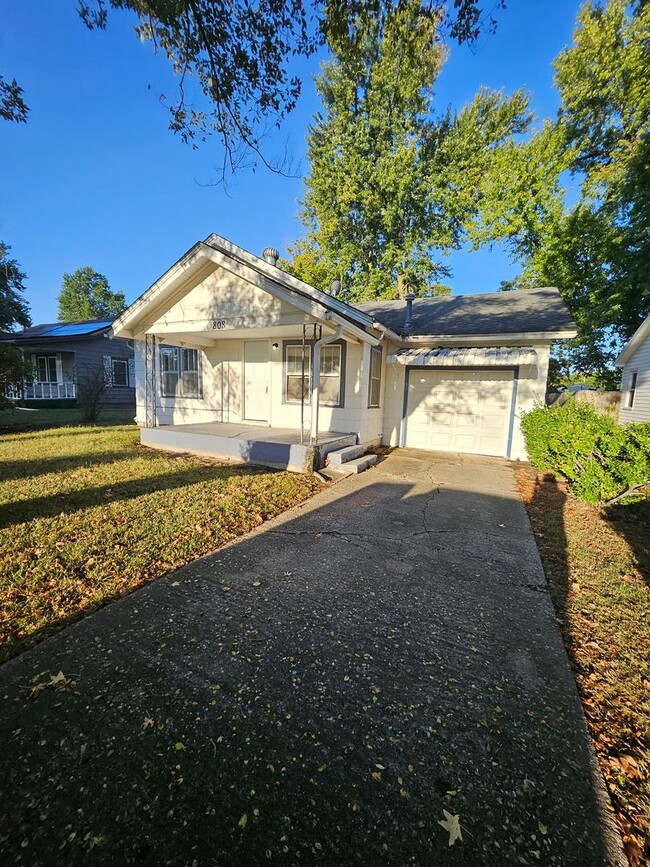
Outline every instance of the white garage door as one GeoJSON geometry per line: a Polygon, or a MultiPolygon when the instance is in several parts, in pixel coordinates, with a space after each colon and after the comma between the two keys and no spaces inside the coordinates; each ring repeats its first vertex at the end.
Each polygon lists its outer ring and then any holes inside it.
{"type": "Polygon", "coordinates": [[[476,370],[456,369],[442,370],[410,369],[409,374],[405,446],[415,448],[505,456],[507,452],[515,371],[486,369],[476,370]]]}

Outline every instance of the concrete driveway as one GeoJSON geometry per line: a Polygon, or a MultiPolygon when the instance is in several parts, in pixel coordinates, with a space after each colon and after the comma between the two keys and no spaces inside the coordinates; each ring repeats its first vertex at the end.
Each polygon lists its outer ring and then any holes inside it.
{"type": "Polygon", "coordinates": [[[364,475],[349,478],[245,538],[109,606],[0,668],[1,816],[0,849],[2,864],[144,864],[474,865],[596,865],[625,863],[606,819],[602,785],[594,763],[574,682],[554,617],[536,547],[506,461],[399,450],[364,475]],[[65,679],[31,695],[29,687],[62,671],[65,679]],[[463,837],[449,845],[457,821],[463,837]]]}

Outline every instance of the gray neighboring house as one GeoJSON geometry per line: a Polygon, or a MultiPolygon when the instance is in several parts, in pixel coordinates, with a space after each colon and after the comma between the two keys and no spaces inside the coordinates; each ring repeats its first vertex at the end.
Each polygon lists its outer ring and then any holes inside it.
{"type": "Polygon", "coordinates": [[[622,368],[621,399],[619,418],[620,423],[637,422],[650,422],[650,316],[648,316],[629,341],[615,362],[618,367],[622,368]]]}
{"type": "Polygon", "coordinates": [[[90,320],[86,321],[40,324],[19,331],[0,333],[0,340],[14,345],[20,349],[26,361],[31,362],[34,372],[33,380],[24,382],[22,389],[12,392],[9,396],[30,406],[73,406],[77,398],[77,387],[81,377],[101,370],[107,383],[106,404],[135,407],[134,349],[131,341],[111,337],[112,320],[90,320]]]}

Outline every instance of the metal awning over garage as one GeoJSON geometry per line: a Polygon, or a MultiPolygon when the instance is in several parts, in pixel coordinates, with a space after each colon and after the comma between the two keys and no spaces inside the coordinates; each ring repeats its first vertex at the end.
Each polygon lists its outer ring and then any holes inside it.
{"type": "Polygon", "coordinates": [[[518,366],[533,365],[537,363],[538,358],[535,350],[527,347],[482,347],[477,348],[435,348],[402,349],[389,357],[388,361],[410,366],[427,366],[472,367],[505,366],[509,367],[518,366]]]}

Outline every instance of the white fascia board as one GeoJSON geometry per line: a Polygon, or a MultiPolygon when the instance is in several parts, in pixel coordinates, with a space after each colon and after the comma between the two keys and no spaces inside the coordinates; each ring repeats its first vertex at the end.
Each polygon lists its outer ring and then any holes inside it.
{"type": "Polygon", "coordinates": [[[402,347],[406,348],[414,346],[430,345],[445,346],[461,346],[510,345],[514,343],[531,344],[529,343],[549,344],[557,340],[573,338],[578,334],[576,330],[556,332],[530,332],[499,334],[459,335],[446,335],[442,334],[422,335],[398,338],[402,347]]]}
{"type": "Polygon", "coordinates": [[[650,316],[648,316],[630,339],[614,362],[615,366],[623,368],[639,349],[646,339],[650,338],[650,316]]]}
{"type": "Polygon", "coordinates": [[[196,244],[175,263],[148,289],[131,304],[113,323],[111,329],[113,336],[122,337],[132,337],[143,329],[138,327],[148,308],[156,302],[159,306],[177,288],[180,283],[188,277],[188,271],[192,272],[207,260],[205,256],[202,243],[196,244]]]}

